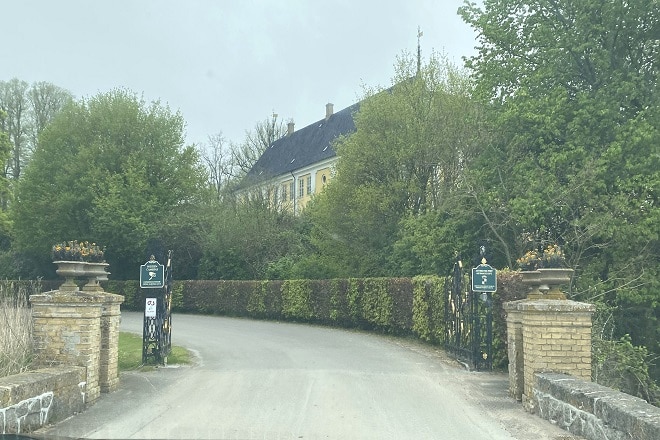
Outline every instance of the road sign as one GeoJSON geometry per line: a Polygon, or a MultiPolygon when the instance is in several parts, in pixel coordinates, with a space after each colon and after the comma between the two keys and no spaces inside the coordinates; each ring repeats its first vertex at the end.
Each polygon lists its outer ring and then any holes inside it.
{"type": "Polygon", "coordinates": [[[472,269],[472,290],[476,292],[495,292],[497,289],[497,279],[496,270],[489,265],[485,264],[482,264],[472,269]]]}
{"type": "Polygon", "coordinates": [[[141,265],[140,272],[140,288],[163,288],[165,285],[164,266],[157,261],[152,259],[141,265]]]}

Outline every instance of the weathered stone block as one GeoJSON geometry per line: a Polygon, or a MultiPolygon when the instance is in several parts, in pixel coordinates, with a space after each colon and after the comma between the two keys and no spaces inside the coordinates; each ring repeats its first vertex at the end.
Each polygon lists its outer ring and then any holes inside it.
{"type": "Polygon", "coordinates": [[[0,388],[2,392],[2,399],[0,403],[0,427],[4,427],[4,433],[12,433],[29,432],[49,422],[59,421],[84,408],[84,396],[80,394],[79,383],[85,378],[85,369],[80,367],[65,367],[53,369],[43,369],[6,377],[0,379],[0,388]]]}
{"type": "Polygon", "coordinates": [[[562,374],[541,373],[536,375],[534,394],[539,415],[574,434],[580,435],[590,440],[613,439],[660,440],[660,408],[655,407],[640,399],[582,379],[562,374]]]}

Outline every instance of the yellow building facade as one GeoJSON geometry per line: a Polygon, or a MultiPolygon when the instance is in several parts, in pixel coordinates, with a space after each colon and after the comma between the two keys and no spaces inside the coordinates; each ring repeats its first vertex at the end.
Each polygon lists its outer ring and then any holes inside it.
{"type": "Polygon", "coordinates": [[[266,197],[274,205],[300,213],[314,196],[323,190],[334,175],[334,166],[338,158],[334,149],[334,143],[338,137],[351,134],[355,131],[353,117],[358,108],[357,103],[334,114],[332,104],[326,104],[326,117],[295,132],[291,123],[287,134],[273,143],[261,156],[246,176],[240,186],[239,193],[246,196],[255,193],[262,197],[266,197]]]}

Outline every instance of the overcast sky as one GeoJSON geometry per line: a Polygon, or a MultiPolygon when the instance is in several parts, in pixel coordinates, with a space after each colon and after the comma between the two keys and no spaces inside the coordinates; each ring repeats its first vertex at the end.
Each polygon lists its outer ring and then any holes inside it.
{"type": "Polygon", "coordinates": [[[297,129],[324,118],[326,102],[333,102],[337,111],[351,105],[362,96],[362,86],[390,86],[397,54],[416,51],[418,25],[422,31],[421,45],[423,57],[432,51],[445,52],[457,65],[462,63],[461,57],[475,53],[475,32],[455,13],[463,0],[82,0],[0,0],[3,48],[0,52],[0,81],[16,78],[29,82],[46,81],[68,90],[79,98],[123,87],[143,95],[147,101],[158,100],[181,112],[187,124],[187,142],[204,143],[212,135],[222,132],[228,141],[242,142],[246,131],[275,112],[283,121],[294,120],[297,129]]]}

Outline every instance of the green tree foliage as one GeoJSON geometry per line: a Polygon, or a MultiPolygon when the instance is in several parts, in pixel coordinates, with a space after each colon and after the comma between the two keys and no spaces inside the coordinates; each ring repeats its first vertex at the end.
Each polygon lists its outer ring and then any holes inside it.
{"type": "Polygon", "coordinates": [[[74,239],[95,241],[107,246],[107,257],[116,278],[135,278],[139,263],[143,262],[146,243],[149,239],[177,236],[177,216],[199,202],[205,183],[205,177],[194,148],[183,146],[183,118],[157,102],[147,104],[133,93],[123,90],[115,90],[66,106],[42,133],[39,144],[19,184],[18,195],[13,211],[15,226],[16,249],[21,251],[36,264],[37,275],[49,272],[49,248],[55,242],[74,239]]]}
{"type": "Polygon", "coordinates": [[[4,170],[4,176],[17,180],[21,175],[23,167],[27,164],[31,155],[37,144],[39,134],[61,109],[67,103],[72,99],[71,93],[48,82],[38,82],[31,84],[16,78],[6,81],[0,81],[0,110],[5,111],[5,116],[0,122],[0,130],[5,131],[8,135],[11,148],[10,160],[5,163],[4,170]]]}
{"type": "Polygon", "coordinates": [[[226,200],[222,203],[213,203],[201,209],[199,220],[193,236],[203,254],[199,266],[199,278],[204,279],[242,280],[279,279],[291,278],[291,267],[305,250],[305,238],[304,221],[287,211],[273,207],[269,200],[255,195],[232,203],[226,200]]]}
{"type": "Polygon", "coordinates": [[[630,332],[634,343],[646,345],[660,354],[658,321],[660,284],[658,280],[660,215],[658,200],[660,192],[660,95],[657,88],[660,69],[660,11],[657,0],[623,1],[595,1],[535,0],[531,1],[485,0],[482,7],[467,3],[459,12],[479,33],[479,53],[467,61],[477,83],[477,93],[492,109],[498,131],[475,165],[467,189],[505,263],[511,265],[526,249],[552,242],[561,244],[577,273],[579,298],[618,306],[618,337],[630,332]]]}
{"type": "Polygon", "coordinates": [[[336,177],[310,208],[314,228],[312,237],[320,255],[328,257],[335,262],[331,276],[372,276],[417,274],[421,271],[436,272],[438,259],[437,244],[444,243],[442,258],[452,258],[457,240],[458,226],[446,224],[442,232],[430,237],[419,233],[444,223],[443,214],[455,204],[456,193],[465,168],[472,160],[485,133],[481,110],[470,98],[471,84],[466,74],[439,55],[433,54],[427,62],[417,70],[417,60],[409,55],[401,56],[392,88],[380,91],[368,91],[355,118],[357,132],[337,142],[336,148],[339,158],[336,177]]]}
{"type": "MultiPolygon", "coordinates": [[[[5,119],[7,118],[7,114],[2,110],[0,110],[0,167],[1,166],[8,161],[11,153],[11,145],[8,133],[1,129],[5,124],[5,119]]],[[[10,223],[8,215],[6,211],[2,210],[0,213],[0,243],[2,248],[6,247],[8,243],[8,238],[10,230],[10,223]]],[[[6,200],[9,195],[9,184],[8,179],[4,176],[0,174],[0,199],[6,200]]]]}

